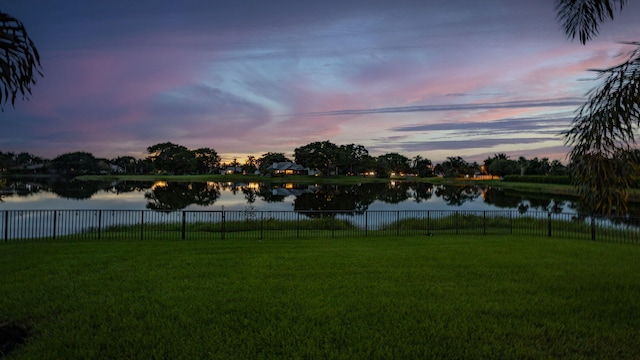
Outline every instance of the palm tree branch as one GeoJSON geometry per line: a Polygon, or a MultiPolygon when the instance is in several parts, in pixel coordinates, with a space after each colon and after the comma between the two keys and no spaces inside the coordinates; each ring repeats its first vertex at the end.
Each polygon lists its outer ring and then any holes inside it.
{"type": "Polygon", "coordinates": [[[635,50],[629,53],[629,58],[621,64],[602,70],[596,70],[602,82],[600,86],[592,89],[588,94],[588,101],[579,108],[570,129],[564,133],[566,144],[576,146],[586,146],[587,149],[600,150],[614,154],[622,146],[627,147],[635,143],[635,133],[640,125],[640,42],[635,43],[628,43],[638,46],[635,50]]]}
{"type": "Polygon", "coordinates": [[[624,213],[627,209],[626,203],[628,196],[627,190],[631,185],[637,169],[637,161],[631,155],[636,144],[635,134],[640,126],[640,42],[635,42],[636,49],[630,52],[627,60],[620,64],[603,70],[596,70],[602,83],[588,93],[588,101],[578,109],[570,129],[564,133],[565,144],[573,147],[570,154],[573,164],[572,179],[578,190],[580,197],[588,202],[591,208],[598,211],[624,213]]]}
{"type": "Polygon", "coordinates": [[[39,54],[33,42],[29,37],[24,26],[21,22],[7,14],[0,12],[0,107],[10,100],[13,106],[19,95],[25,100],[31,93],[31,87],[36,84],[37,75],[42,76],[40,60],[39,54]]]}
{"type": "Polygon", "coordinates": [[[600,24],[605,21],[613,19],[616,11],[621,11],[628,0],[557,0],[555,6],[558,20],[560,21],[566,34],[572,39],[578,37],[580,42],[584,44],[598,34],[600,24]]]}

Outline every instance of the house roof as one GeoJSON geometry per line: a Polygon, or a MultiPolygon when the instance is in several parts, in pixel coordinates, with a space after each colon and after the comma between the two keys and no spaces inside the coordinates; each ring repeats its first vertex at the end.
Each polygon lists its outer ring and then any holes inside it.
{"type": "Polygon", "coordinates": [[[301,165],[289,162],[274,162],[272,165],[267,168],[267,170],[273,170],[271,171],[278,170],[282,171],[287,170],[305,170],[305,168],[301,165]]]}

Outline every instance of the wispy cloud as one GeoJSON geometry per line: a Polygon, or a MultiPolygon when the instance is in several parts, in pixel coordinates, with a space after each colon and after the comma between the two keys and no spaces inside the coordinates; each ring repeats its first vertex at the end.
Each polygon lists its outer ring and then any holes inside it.
{"type": "Polygon", "coordinates": [[[548,118],[540,117],[506,118],[492,121],[470,122],[445,122],[415,125],[410,125],[392,128],[389,130],[400,132],[417,132],[440,131],[453,131],[476,132],[481,131],[489,134],[504,133],[540,132],[549,133],[559,133],[559,130],[567,130],[572,118],[562,117],[555,118],[555,117],[548,118]]]}
{"type": "Polygon", "coordinates": [[[370,114],[401,113],[420,112],[466,111],[524,108],[561,107],[575,107],[581,105],[585,99],[575,98],[565,98],[563,99],[526,100],[520,101],[499,102],[487,103],[455,104],[392,107],[363,109],[355,109],[333,110],[318,112],[312,112],[296,115],[321,116],[361,115],[370,114]]]}

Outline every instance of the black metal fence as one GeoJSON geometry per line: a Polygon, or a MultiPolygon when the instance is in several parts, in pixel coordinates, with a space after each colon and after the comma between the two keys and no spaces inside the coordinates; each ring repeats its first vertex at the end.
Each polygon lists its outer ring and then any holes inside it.
{"type": "Polygon", "coordinates": [[[359,236],[420,235],[429,236],[442,234],[481,235],[514,234],[586,239],[592,240],[633,243],[637,244],[640,237],[640,218],[624,217],[619,218],[581,217],[574,214],[538,212],[496,211],[415,210],[397,211],[266,211],[248,210],[234,211],[224,210],[200,211],[104,210],[0,210],[0,238],[4,241],[16,241],[24,239],[115,239],[119,238],[136,239],[174,239],[285,238],[359,236]]]}

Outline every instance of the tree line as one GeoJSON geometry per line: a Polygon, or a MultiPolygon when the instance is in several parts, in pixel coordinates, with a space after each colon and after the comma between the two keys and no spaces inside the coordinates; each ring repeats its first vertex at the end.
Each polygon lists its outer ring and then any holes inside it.
{"type": "Polygon", "coordinates": [[[495,154],[481,162],[469,162],[458,156],[448,157],[445,161],[435,164],[428,158],[418,155],[410,158],[395,151],[377,156],[371,156],[365,146],[356,144],[337,145],[329,141],[317,141],[294,149],[293,158],[278,152],[267,152],[258,157],[250,155],[241,162],[236,158],[229,162],[223,162],[215,149],[207,147],[194,149],[170,142],[158,143],[147,148],[147,156],[141,159],[130,156],[119,156],[111,159],[99,158],[88,152],[76,152],[66,153],[49,160],[27,153],[0,152],[0,173],[11,174],[24,173],[45,174],[55,174],[69,176],[92,174],[162,174],[173,175],[235,173],[242,174],[269,174],[269,167],[275,163],[292,162],[326,176],[337,175],[350,175],[388,177],[392,176],[447,177],[473,177],[479,175],[487,175],[503,177],[509,175],[551,175],[558,176],[567,175],[569,167],[556,160],[519,157],[516,161],[503,153],[495,154]]]}

